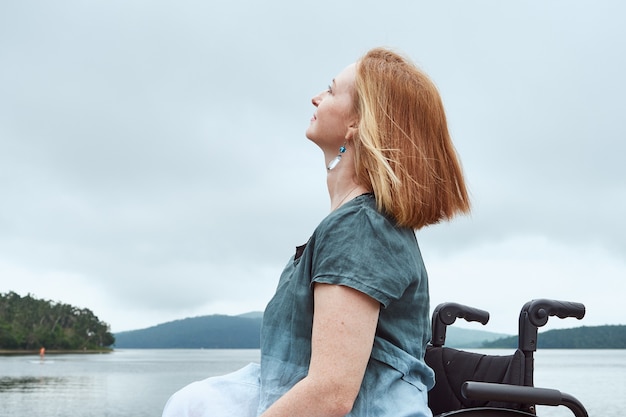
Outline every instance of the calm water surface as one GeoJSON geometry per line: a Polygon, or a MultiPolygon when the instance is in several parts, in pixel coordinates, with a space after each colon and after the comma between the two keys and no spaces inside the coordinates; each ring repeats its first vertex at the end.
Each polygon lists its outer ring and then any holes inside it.
{"type": "Polygon", "coordinates": [[[46,355],[45,361],[41,362],[38,356],[26,356],[0,357],[0,417],[28,416],[49,417],[137,417],[160,416],[164,405],[171,394],[188,383],[211,376],[230,372],[259,359],[259,350],[132,350],[128,349],[107,354],[63,355],[46,355]]]}
{"type": "MultiPolygon", "coordinates": [[[[172,393],[186,384],[206,377],[230,372],[259,359],[259,350],[119,350],[109,354],[81,355],[47,355],[45,361],[40,361],[38,356],[0,356],[0,417],[19,416],[56,417],[135,417],[160,416],[163,406],[172,393]]],[[[626,350],[544,350],[536,353],[535,386],[559,389],[575,396],[585,404],[591,417],[621,417],[626,415],[626,350]]],[[[539,407],[539,417],[572,416],[565,408],[539,407]]],[[[485,350],[489,354],[509,354],[509,351],[485,350]]]]}

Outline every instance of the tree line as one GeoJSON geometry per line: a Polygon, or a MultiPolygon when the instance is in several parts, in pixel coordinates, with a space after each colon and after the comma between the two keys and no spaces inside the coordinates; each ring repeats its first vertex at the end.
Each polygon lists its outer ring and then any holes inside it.
{"type": "Polygon", "coordinates": [[[34,298],[29,294],[23,297],[14,292],[0,294],[0,349],[34,350],[42,347],[53,350],[91,350],[109,347],[116,342],[108,324],[99,320],[97,316],[90,310],[86,308],[80,308],[67,304],[34,298]]]}
{"type": "MultiPolygon", "coordinates": [[[[589,327],[585,326],[568,329],[555,329],[539,333],[537,340],[537,348],[542,349],[621,349],[626,349],[626,325],[604,325],[602,326],[593,326],[589,327]]],[[[518,343],[518,335],[483,343],[483,348],[516,348],[518,343]]]]}

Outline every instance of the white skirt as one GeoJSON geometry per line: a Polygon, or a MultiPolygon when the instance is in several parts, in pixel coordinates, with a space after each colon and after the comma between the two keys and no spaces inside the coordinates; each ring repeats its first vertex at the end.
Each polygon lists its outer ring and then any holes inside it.
{"type": "Polygon", "coordinates": [[[189,384],[171,396],[165,406],[161,416],[165,417],[256,417],[259,404],[260,384],[260,366],[254,362],[241,369],[226,375],[209,378],[189,384]]]}

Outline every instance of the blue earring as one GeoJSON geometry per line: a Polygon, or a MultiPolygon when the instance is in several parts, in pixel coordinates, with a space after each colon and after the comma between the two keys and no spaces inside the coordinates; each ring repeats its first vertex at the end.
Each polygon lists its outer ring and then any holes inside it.
{"type": "Polygon", "coordinates": [[[345,153],[346,149],[345,145],[344,145],[339,148],[339,154],[328,164],[327,169],[329,171],[336,167],[337,165],[340,161],[342,157],[342,154],[345,153]]]}

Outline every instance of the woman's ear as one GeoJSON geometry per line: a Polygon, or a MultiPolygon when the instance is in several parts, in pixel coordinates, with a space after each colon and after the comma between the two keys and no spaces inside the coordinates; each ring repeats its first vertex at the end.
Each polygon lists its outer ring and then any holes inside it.
{"type": "Polygon", "coordinates": [[[348,127],[346,133],[345,140],[350,140],[354,138],[358,131],[358,120],[355,119],[348,127]]]}

